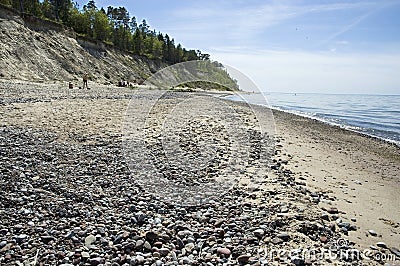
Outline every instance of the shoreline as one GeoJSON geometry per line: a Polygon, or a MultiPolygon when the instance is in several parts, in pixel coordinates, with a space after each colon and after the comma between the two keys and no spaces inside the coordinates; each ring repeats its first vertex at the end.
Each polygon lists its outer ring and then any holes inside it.
{"type": "MultiPolygon", "coordinates": [[[[295,110],[286,110],[276,106],[268,106],[260,104],[252,103],[249,104],[266,107],[273,110],[288,113],[306,118],[310,119],[329,125],[329,126],[338,127],[342,129],[357,133],[366,137],[374,138],[374,139],[388,143],[392,144],[399,147],[400,149],[400,141],[398,141],[377,136],[360,131],[351,128],[349,128],[354,126],[348,126],[339,124],[332,122],[330,122],[321,118],[315,117],[305,114],[296,112],[295,110]]],[[[226,99],[228,100],[236,102],[246,102],[241,100],[236,100],[226,99]]],[[[232,95],[226,95],[224,96],[220,96],[223,97],[228,97],[232,95]]],[[[240,93],[235,93],[238,94],[242,94],[240,93]]]]}
{"type": "MultiPolygon", "coordinates": [[[[127,254],[138,265],[156,262],[190,264],[195,261],[208,262],[214,265],[230,262],[235,265],[266,260],[273,265],[294,263],[295,258],[285,256],[269,258],[255,251],[261,248],[268,250],[312,250],[331,249],[344,239],[347,248],[371,249],[371,257],[381,254],[394,256],[399,249],[400,219],[398,212],[398,199],[400,164],[400,150],[392,145],[375,140],[344,129],[292,114],[273,110],[276,129],[273,161],[267,163],[258,158],[260,146],[249,143],[249,159],[239,159],[239,171],[230,167],[226,160],[233,154],[240,154],[240,146],[233,145],[235,140],[223,126],[230,113],[217,112],[210,118],[193,111],[200,107],[210,111],[223,107],[237,114],[242,119],[233,121],[232,128],[243,128],[255,143],[262,143],[263,137],[257,130],[256,118],[244,104],[208,95],[214,93],[204,92],[187,93],[168,91],[163,99],[158,99],[158,90],[140,90],[93,85],[91,90],[69,92],[67,88],[58,84],[42,85],[9,83],[0,85],[0,94],[4,102],[0,103],[0,137],[3,156],[0,166],[4,174],[0,179],[1,189],[0,262],[5,263],[29,261],[41,247],[45,247],[55,253],[54,246],[61,246],[67,251],[58,257],[39,256],[39,260],[55,263],[69,263],[76,260],[77,264],[114,262],[127,263],[127,254]],[[203,147],[217,159],[208,167],[196,174],[194,180],[208,182],[206,178],[217,174],[242,181],[222,193],[219,200],[194,207],[168,205],[161,200],[163,195],[146,191],[134,181],[141,177],[152,178],[153,173],[145,167],[145,153],[152,155],[163,168],[162,173],[175,180],[177,170],[168,166],[172,163],[183,163],[183,156],[189,155],[188,160],[203,158],[197,147],[203,147]],[[148,125],[145,129],[146,151],[135,150],[140,168],[133,174],[122,151],[124,134],[121,130],[128,109],[133,118],[150,115],[148,125]],[[191,123],[181,129],[181,140],[189,150],[178,156],[168,157],[160,137],[170,118],[172,122],[190,119],[191,123]],[[145,112],[145,106],[155,102],[152,113],[145,112]],[[376,236],[371,235],[368,230],[376,231],[376,236]],[[22,203],[14,199],[19,197],[23,199],[22,203]],[[24,244],[29,240],[33,247],[24,244]]],[[[302,259],[303,264],[321,263],[325,265],[345,264],[345,259],[302,259]]],[[[186,179],[176,179],[183,184],[193,180],[189,170],[178,173],[186,179]]],[[[380,265],[377,261],[358,258],[352,262],[365,265],[380,265]]],[[[258,106],[260,111],[269,109],[258,106]]]]}
{"type": "Polygon", "coordinates": [[[287,133],[287,124],[278,122],[277,129],[278,134],[284,143],[284,150],[298,156],[291,159],[298,160],[291,168],[299,178],[305,179],[313,187],[320,190],[329,190],[340,200],[337,204],[349,214],[347,218],[351,220],[351,215],[355,216],[360,228],[354,233],[349,235],[353,241],[358,241],[361,248],[368,248],[376,239],[367,232],[370,230],[381,231],[381,235],[386,236],[387,241],[394,245],[399,242],[399,235],[400,215],[395,211],[398,207],[398,194],[400,183],[398,176],[400,172],[400,149],[397,145],[378,139],[318,121],[312,120],[281,111],[275,111],[273,115],[282,121],[289,116],[294,116],[294,121],[301,121],[290,125],[294,128],[292,132],[287,133]],[[310,128],[300,127],[301,122],[306,123],[310,128]],[[319,132],[314,131],[312,123],[319,128],[319,132]],[[321,134],[324,138],[319,138],[317,134],[321,134]],[[299,128],[307,132],[302,132],[299,128]],[[384,222],[388,220],[392,223],[384,222]],[[325,134],[320,132],[324,130],[325,134]]]}

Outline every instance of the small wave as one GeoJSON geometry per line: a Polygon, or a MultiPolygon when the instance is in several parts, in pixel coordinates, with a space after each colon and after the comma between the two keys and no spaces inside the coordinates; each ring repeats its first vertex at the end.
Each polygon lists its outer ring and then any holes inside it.
{"type": "Polygon", "coordinates": [[[235,101],[245,101],[249,103],[268,107],[277,110],[316,120],[330,125],[337,126],[344,129],[380,139],[400,146],[400,130],[397,120],[394,118],[399,111],[393,110],[387,105],[376,106],[369,108],[369,104],[372,96],[367,97],[368,103],[364,102],[360,102],[358,98],[354,99],[350,97],[344,102],[339,99],[337,95],[318,95],[319,98],[311,99],[310,95],[302,98],[296,96],[297,102],[292,98],[287,100],[287,94],[282,94],[280,99],[275,95],[268,94],[272,100],[273,105],[271,106],[262,101],[254,95],[248,95],[241,97],[229,96],[224,98],[235,101]],[[328,99],[331,96],[335,98],[328,99]],[[375,110],[381,110],[379,113],[375,110]]]}

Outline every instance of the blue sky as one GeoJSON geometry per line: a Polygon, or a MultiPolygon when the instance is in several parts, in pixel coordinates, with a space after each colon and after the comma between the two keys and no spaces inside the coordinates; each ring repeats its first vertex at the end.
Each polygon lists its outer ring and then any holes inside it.
{"type": "MultiPolygon", "coordinates": [[[[98,7],[117,6],[125,6],[140,22],[144,17],[151,27],[175,38],[176,43],[181,43],[184,47],[198,49],[210,54],[212,58],[239,70],[252,79],[262,91],[297,92],[354,93],[400,94],[400,15],[400,0],[364,1],[287,1],[225,0],[181,1],[149,0],[145,1],[99,0],[95,2],[98,7]]],[[[88,1],[77,1],[81,7],[88,1]]]]}

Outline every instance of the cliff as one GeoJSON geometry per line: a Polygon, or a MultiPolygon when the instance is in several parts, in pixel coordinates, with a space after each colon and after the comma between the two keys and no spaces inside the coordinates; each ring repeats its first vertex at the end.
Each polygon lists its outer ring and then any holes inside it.
{"type": "Polygon", "coordinates": [[[115,83],[121,80],[140,83],[158,70],[166,66],[163,62],[153,60],[122,51],[104,43],[91,40],[77,35],[70,29],[58,23],[37,18],[28,14],[21,13],[10,8],[0,5],[0,78],[7,79],[15,79],[37,81],[47,81],[51,80],[68,81],[80,80],[83,73],[88,72],[92,80],[101,83],[115,83]]]}

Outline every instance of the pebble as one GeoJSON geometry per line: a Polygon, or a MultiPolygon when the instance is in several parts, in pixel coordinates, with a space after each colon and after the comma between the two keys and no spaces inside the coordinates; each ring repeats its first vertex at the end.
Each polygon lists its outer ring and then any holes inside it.
{"type": "Polygon", "coordinates": [[[238,262],[242,264],[246,264],[249,260],[251,257],[251,255],[246,254],[244,255],[240,255],[237,259],[238,262]]]}
{"type": "Polygon", "coordinates": [[[18,243],[21,243],[25,241],[28,237],[26,234],[21,234],[15,237],[15,238],[18,243]]]}
{"type": "Polygon", "coordinates": [[[147,238],[145,239],[151,242],[153,242],[158,236],[155,232],[151,231],[149,231],[150,232],[147,232],[145,237],[147,238]]]}
{"type": "Polygon", "coordinates": [[[223,248],[221,247],[217,249],[217,253],[221,255],[221,254],[226,256],[230,256],[231,254],[231,253],[230,249],[226,248],[223,248]]]}
{"type": "Polygon", "coordinates": [[[143,246],[146,250],[151,250],[151,244],[147,241],[146,240],[143,246]]]}
{"type": "Polygon", "coordinates": [[[0,244],[0,249],[7,245],[7,241],[1,241],[0,244]]]}
{"type": "Polygon", "coordinates": [[[290,239],[290,235],[286,233],[281,233],[276,236],[284,241],[288,241],[290,239]]]}
{"type": "Polygon", "coordinates": [[[368,233],[372,236],[377,236],[377,233],[373,230],[369,230],[368,233]]]}
{"type": "Polygon", "coordinates": [[[84,258],[90,258],[90,254],[87,252],[83,251],[82,253],[81,251],[81,257],[84,258]]]}
{"type": "Polygon", "coordinates": [[[339,212],[337,208],[333,207],[328,209],[327,208],[327,212],[331,214],[337,214],[339,212]]]}
{"type": "Polygon", "coordinates": [[[160,247],[159,252],[162,256],[165,256],[169,254],[170,250],[167,248],[161,248],[160,247]]]}
{"type": "MultiPolygon", "coordinates": [[[[264,136],[253,128],[245,132],[253,143],[248,151],[251,160],[238,169],[230,169],[230,136],[202,125],[200,131],[211,135],[210,139],[227,138],[227,142],[216,149],[209,167],[194,171],[186,169],[178,163],[171,164],[163,151],[161,128],[151,127],[162,115],[149,122],[149,126],[146,130],[146,147],[154,165],[166,178],[183,187],[196,181],[200,186],[215,185],[210,181],[222,173],[232,174],[239,179],[249,177],[255,181],[251,186],[234,186],[219,193],[217,197],[197,206],[184,206],[190,195],[183,195],[179,203],[169,202],[162,197],[165,193],[149,193],[149,189],[135,183],[152,175],[158,176],[159,172],[146,167],[133,173],[129,168],[129,160],[121,148],[123,144],[120,129],[114,134],[107,131],[106,127],[89,134],[84,132],[85,126],[67,136],[62,130],[55,127],[52,131],[31,128],[0,126],[0,176],[2,205],[0,219],[0,264],[17,265],[33,257],[38,247],[42,247],[37,265],[143,265],[260,265],[258,250],[265,245],[283,245],[289,249],[297,248],[301,244],[306,249],[312,250],[320,248],[326,239],[333,240],[342,236],[335,229],[335,220],[340,218],[336,208],[330,208],[321,215],[321,208],[315,204],[304,205],[311,197],[317,200],[328,199],[323,192],[310,192],[306,186],[297,184],[293,173],[282,163],[277,163],[272,175],[260,168],[272,164],[261,162],[256,151],[263,149],[264,136]],[[19,177],[23,171],[25,178],[19,177]],[[332,221],[328,226],[324,221],[332,221]],[[270,184],[274,189],[267,189],[270,184]]],[[[108,88],[97,95],[80,94],[71,96],[71,102],[90,100],[90,106],[96,107],[96,98],[108,102],[120,99],[128,101],[132,99],[132,92],[108,88]]],[[[65,106],[56,106],[59,100],[64,101],[69,98],[56,96],[65,92],[55,89],[36,100],[35,95],[23,96],[13,96],[16,102],[38,101],[40,106],[52,102],[54,112],[45,115],[55,114],[65,106]]],[[[191,149],[191,158],[181,158],[193,160],[200,155],[193,148],[199,139],[187,129],[180,136],[185,148],[191,149]]],[[[279,264],[303,264],[301,260],[293,257],[274,261],[279,264]]],[[[73,112],[66,119],[87,123],[85,112],[76,117],[73,112]]],[[[2,97],[7,90],[0,90],[0,112],[10,98],[2,97]]],[[[157,105],[164,100],[156,97],[158,102],[153,111],[167,111],[167,105],[157,105]]],[[[167,93],[168,107],[177,96],[167,93]]],[[[247,112],[238,112],[246,118],[247,112]]],[[[33,92],[35,87],[29,86],[29,91],[33,92]]],[[[145,97],[134,93],[135,97],[145,97]]],[[[107,122],[112,124],[113,118],[107,122]]]]}
{"type": "Polygon", "coordinates": [[[137,240],[135,245],[137,249],[139,249],[143,247],[144,243],[144,241],[140,239],[138,240],[137,240]]]}
{"type": "Polygon", "coordinates": [[[253,232],[256,237],[261,238],[263,237],[265,233],[263,229],[257,229],[253,232]]]}
{"type": "Polygon", "coordinates": [[[92,244],[93,243],[96,241],[96,237],[93,235],[88,235],[85,239],[85,245],[86,247],[90,247],[92,244]]]}
{"type": "Polygon", "coordinates": [[[377,242],[376,245],[378,247],[385,248],[386,250],[387,246],[386,243],[382,242],[377,242]]]}
{"type": "Polygon", "coordinates": [[[192,252],[193,248],[194,250],[195,244],[193,243],[189,243],[185,245],[185,248],[189,253],[192,252]]]}
{"type": "Polygon", "coordinates": [[[137,255],[136,258],[137,263],[139,264],[143,264],[145,260],[145,258],[141,255],[137,255]]]}
{"type": "Polygon", "coordinates": [[[102,264],[104,261],[104,259],[100,257],[94,257],[96,258],[91,258],[90,261],[90,265],[96,266],[102,264]]]}
{"type": "Polygon", "coordinates": [[[280,244],[283,243],[283,240],[277,237],[275,237],[271,239],[271,243],[272,243],[276,245],[276,244],[280,244]]]}

